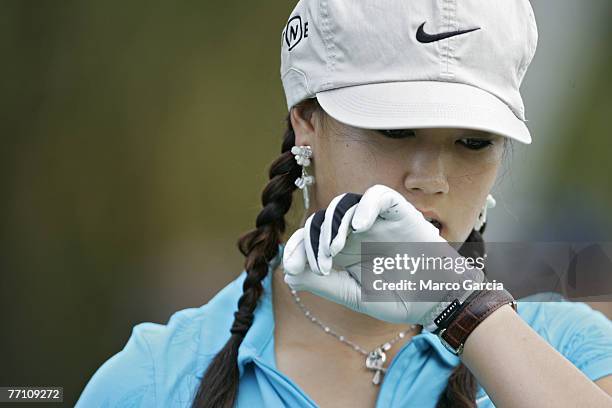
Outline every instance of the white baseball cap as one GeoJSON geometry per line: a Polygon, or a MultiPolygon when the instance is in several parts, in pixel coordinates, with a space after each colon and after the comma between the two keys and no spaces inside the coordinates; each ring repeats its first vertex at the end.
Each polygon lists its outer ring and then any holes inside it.
{"type": "Polygon", "coordinates": [[[519,88],[536,51],[538,35],[534,13],[528,0],[299,0],[282,32],[281,77],[289,110],[303,99],[316,97],[324,110],[336,120],[352,126],[369,129],[466,128],[492,132],[529,144],[532,139],[526,124],[525,111],[519,88]]]}

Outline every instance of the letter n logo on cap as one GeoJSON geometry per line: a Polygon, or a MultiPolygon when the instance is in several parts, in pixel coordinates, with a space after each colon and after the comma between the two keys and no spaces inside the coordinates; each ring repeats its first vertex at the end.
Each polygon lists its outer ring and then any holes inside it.
{"type": "Polygon", "coordinates": [[[308,21],[303,24],[300,16],[296,15],[289,20],[286,26],[284,35],[286,43],[288,47],[288,51],[290,51],[304,38],[308,37],[308,21]]]}

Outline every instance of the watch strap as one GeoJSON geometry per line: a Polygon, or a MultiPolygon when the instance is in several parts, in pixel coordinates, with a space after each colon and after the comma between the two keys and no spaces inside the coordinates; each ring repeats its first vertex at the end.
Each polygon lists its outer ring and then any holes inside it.
{"type": "Polygon", "coordinates": [[[452,320],[438,334],[443,343],[449,350],[455,354],[461,354],[465,342],[467,338],[476,327],[492,313],[500,307],[506,304],[510,304],[516,312],[517,306],[512,294],[505,290],[481,290],[470,296],[458,311],[452,320]]]}

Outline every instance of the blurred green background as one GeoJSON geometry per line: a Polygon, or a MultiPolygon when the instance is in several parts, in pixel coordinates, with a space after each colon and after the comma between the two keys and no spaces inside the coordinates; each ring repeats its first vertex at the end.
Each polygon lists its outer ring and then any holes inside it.
{"type": "MultiPolygon", "coordinates": [[[[241,272],[243,260],[234,243],[239,235],[254,226],[269,163],[278,155],[287,110],[279,75],[281,31],[295,3],[291,1],[244,2],[92,1],[2,0],[0,14],[2,117],[0,160],[1,215],[0,300],[2,306],[0,385],[63,385],[66,405],[71,406],[97,367],[123,347],[136,323],[147,321],[165,323],[173,311],[201,305],[241,272]]],[[[535,143],[528,147],[516,146],[512,166],[493,191],[499,205],[491,212],[487,240],[557,240],[583,237],[610,240],[612,192],[612,140],[608,123],[612,113],[612,47],[612,4],[607,0],[537,0],[533,2],[540,30],[539,48],[522,90],[535,143]]]]}

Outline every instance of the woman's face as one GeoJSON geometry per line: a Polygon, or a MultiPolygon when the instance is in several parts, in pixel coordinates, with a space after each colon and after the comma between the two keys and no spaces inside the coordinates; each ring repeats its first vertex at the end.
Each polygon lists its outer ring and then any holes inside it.
{"type": "Polygon", "coordinates": [[[450,242],[464,242],[470,233],[493,185],[502,162],[504,146],[504,137],[477,130],[437,128],[383,131],[356,128],[342,123],[319,111],[306,120],[294,109],[292,116],[297,145],[311,145],[313,153],[309,174],[314,174],[316,183],[311,188],[311,212],[325,208],[334,197],[345,192],[363,193],[374,184],[383,184],[399,192],[420,211],[435,213],[431,217],[441,222],[441,236],[450,242]]]}

